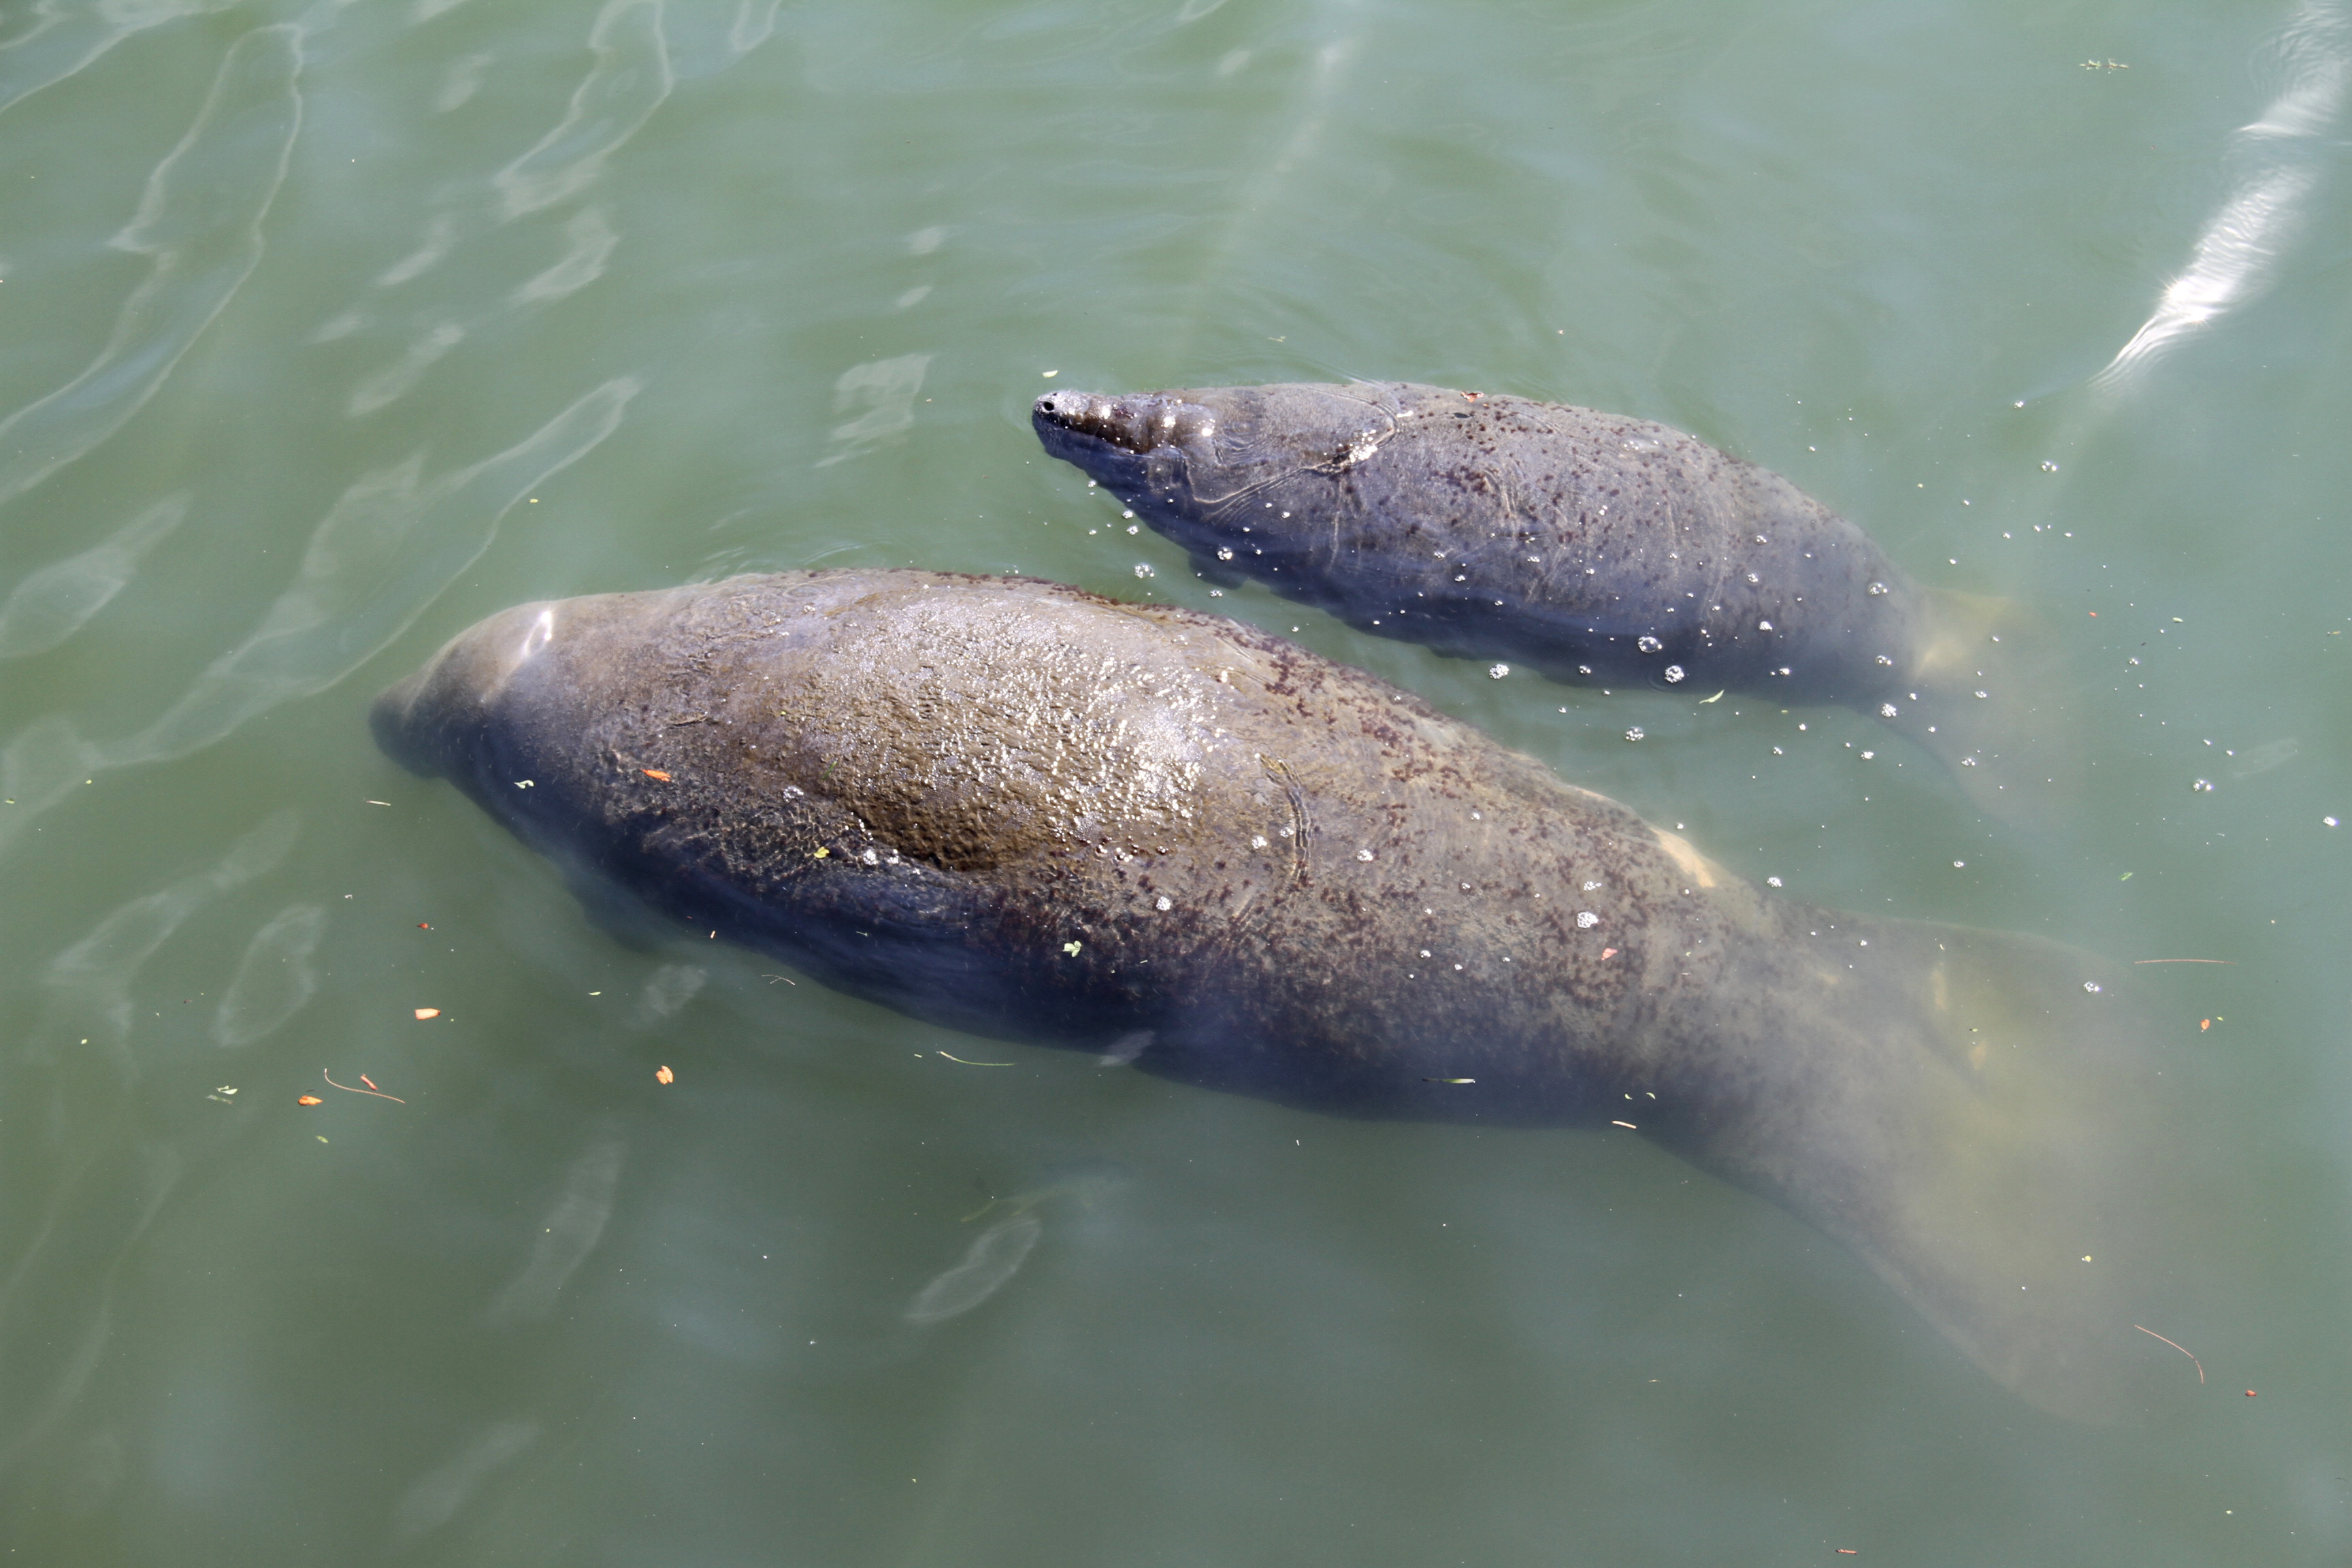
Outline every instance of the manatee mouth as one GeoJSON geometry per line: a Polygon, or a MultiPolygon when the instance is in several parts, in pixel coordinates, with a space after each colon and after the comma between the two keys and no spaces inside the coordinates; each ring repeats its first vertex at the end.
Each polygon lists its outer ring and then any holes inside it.
{"type": "Polygon", "coordinates": [[[1137,454],[1213,437],[1217,422],[1212,410],[1165,394],[1140,394],[1115,396],[1076,391],[1057,391],[1038,398],[1033,408],[1033,422],[1041,437],[1053,447],[1055,436],[1089,439],[1137,454]]]}

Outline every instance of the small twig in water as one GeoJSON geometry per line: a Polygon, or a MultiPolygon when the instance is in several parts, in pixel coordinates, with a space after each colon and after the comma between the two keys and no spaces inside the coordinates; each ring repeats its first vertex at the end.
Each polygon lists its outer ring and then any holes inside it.
{"type": "Polygon", "coordinates": [[[942,1050],[935,1053],[947,1059],[964,1065],[996,1068],[1008,1068],[1016,1064],[1007,1063],[990,1063],[966,1060],[953,1056],[942,1050]]]}
{"type": "Polygon", "coordinates": [[[780,980],[790,985],[796,986],[797,983],[788,976],[778,974],[770,974],[763,977],[772,984],[780,980]]]}
{"type": "Polygon", "coordinates": [[[2157,959],[2149,960],[2133,961],[2135,964],[2168,963],[2200,963],[2233,965],[2237,961],[2223,961],[2199,959],[2157,959]]]}
{"type": "Polygon", "coordinates": [[[2197,1369],[2200,1385],[2204,1384],[2205,1379],[2200,1362],[2184,1347],[2158,1333],[2136,1323],[2134,1327],[2143,1332],[2147,1333],[2189,1356],[2197,1369]]]}
{"type": "Polygon", "coordinates": [[[338,1083],[322,1068],[322,1076],[330,1085],[342,1090],[390,1100],[397,1103],[406,1103],[404,1100],[385,1094],[373,1087],[372,1081],[362,1075],[362,1082],[371,1085],[367,1088],[358,1089],[338,1083]]]}

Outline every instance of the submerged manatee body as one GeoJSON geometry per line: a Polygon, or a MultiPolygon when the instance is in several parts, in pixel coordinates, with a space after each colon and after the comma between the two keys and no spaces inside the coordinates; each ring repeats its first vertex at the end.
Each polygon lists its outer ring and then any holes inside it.
{"type": "Polygon", "coordinates": [[[2132,1231],[2130,1148],[2106,1135],[2131,1034],[2091,958],[2051,943],[1919,922],[1859,918],[1763,895],[1667,834],[1394,688],[1243,625],[1179,608],[1123,605],[1050,584],[885,570],[790,574],[518,606],[467,630],[374,706],[380,743],[412,770],[446,777],[520,837],[586,877],[908,1015],[987,1035],[1106,1051],[1169,1078],[1341,1114],[1604,1129],[1622,1123],[1840,1238],[1993,1375],[2044,1406],[2082,1414],[2108,1406],[2147,1342],[2131,1329],[2146,1264],[2132,1231]]]}
{"type": "Polygon", "coordinates": [[[1407,383],[1223,387],[1112,395],[1065,390],[1037,399],[1032,421],[1047,451],[1077,466],[1192,554],[1196,569],[1215,581],[1252,578],[1373,634],[1422,643],[1447,655],[1518,659],[1561,681],[1754,691],[1782,701],[1844,703],[1881,717],[1954,765],[1972,796],[2022,813],[2006,795],[2043,788],[2018,656],[2021,627],[1991,603],[1920,587],[1861,531],[1772,473],[1661,424],[1572,406],[1407,383]]]}

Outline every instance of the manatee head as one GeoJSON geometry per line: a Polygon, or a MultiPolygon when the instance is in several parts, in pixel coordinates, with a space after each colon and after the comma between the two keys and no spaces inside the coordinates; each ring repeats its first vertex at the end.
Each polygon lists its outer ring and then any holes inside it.
{"type": "Polygon", "coordinates": [[[1401,393],[1414,390],[1378,384],[1285,384],[1181,390],[1112,395],[1071,390],[1047,394],[1034,405],[1033,423],[1047,453],[1073,463],[1135,510],[1155,529],[1198,553],[1235,542],[1253,511],[1279,512],[1286,496],[1311,504],[1291,480],[1307,478],[1316,492],[1378,449],[1398,428],[1401,393]]]}

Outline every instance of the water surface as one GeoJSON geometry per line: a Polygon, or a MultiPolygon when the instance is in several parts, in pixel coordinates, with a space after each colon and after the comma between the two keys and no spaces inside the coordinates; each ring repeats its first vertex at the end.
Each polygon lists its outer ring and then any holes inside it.
{"type": "Polygon", "coordinates": [[[0,1539],[25,1563],[1305,1563],[1918,1562],[2339,1563],[2352,1544],[2346,1243],[2347,709],[2352,13],[2334,0],[2231,5],[1202,0],[294,4],[37,2],[0,25],[0,1539]],[[2175,1325],[2180,1402],[2107,1430],[2044,1416],[1992,1384],[1835,1247],[1632,1139],[1346,1123],[1173,1087],[1081,1057],[940,1034],[686,934],[633,945],[589,921],[551,868],[369,743],[365,702],[460,627],[514,601],[822,563],[1024,572],[1240,616],[1396,680],[1804,899],[2056,936],[2138,966],[2135,991],[2200,1108],[2169,1132],[2224,1172],[2177,1216],[2210,1315],[2175,1325]],[[2063,709],[2095,786],[2038,835],[1988,821],[1867,719],[1671,690],[1577,692],[1362,637],[1251,589],[1218,595],[1028,435],[1037,392],[1355,376],[1412,379],[1570,401],[1667,421],[1777,469],[1865,526],[1925,582],[2020,600],[2063,646],[2063,709]]]}

